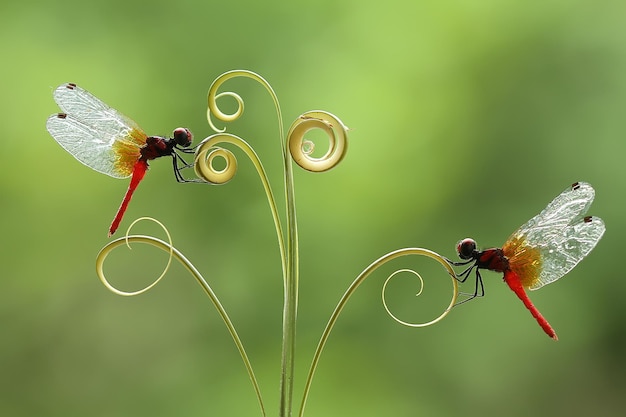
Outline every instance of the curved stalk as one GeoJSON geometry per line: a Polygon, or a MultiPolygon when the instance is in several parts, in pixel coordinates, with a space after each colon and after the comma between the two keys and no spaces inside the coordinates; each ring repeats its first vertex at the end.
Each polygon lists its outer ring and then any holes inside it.
{"type": "Polygon", "coordinates": [[[227,149],[217,147],[217,144],[228,143],[236,146],[245,153],[252,163],[258,174],[264,189],[269,204],[277,235],[282,268],[284,274],[287,268],[285,244],[280,218],[274,195],[267,175],[259,157],[254,150],[246,141],[239,137],[231,134],[221,133],[209,137],[203,140],[196,149],[196,155],[194,161],[194,169],[197,176],[213,184],[223,184],[229,181],[235,174],[237,167],[236,157],[227,149]],[[227,164],[223,169],[216,171],[212,164],[213,158],[218,156],[224,158],[227,164]]]}
{"type": "Polygon", "coordinates": [[[315,352],[306,381],[299,413],[299,417],[303,416],[306,403],[314,375],[318,365],[321,354],[332,330],[339,316],[349,299],[360,285],[377,269],[384,264],[396,258],[408,255],[416,255],[425,256],[436,260],[444,267],[452,279],[453,285],[453,296],[449,306],[438,318],[428,323],[423,324],[422,326],[433,324],[446,316],[454,305],[458,292],[458,287],[455,272],[445,258],[438,254],[427,249],[419,248],[406,248],[394,251],[387,254],[378,259],[368,266],[352,283],[341,298],[330,318],[323,332],[315,352]]]}
{"type": "Polygon", "coordinates": [[[119,238],[107,244],[99,253],[96,259],[96,266],[97,274],[107,287],[109,287],[104,274],[103,267],[105,259],[114,249],[122,245],[127,245],[135,242],[149,244],[167,252],[187,269],[200,285],[215,307],[218,313],[225,324],[239,352],[252,383],[263,416],[267,416],[265,410],[259,386],[249,359],[242,342],[239,337],[232,322],[227,313],[214,292],[200,273],[190,261],[178,250],[169,243],[150,236],[138,235],[133,235],[119,238]]]}
{"type": "Polygon", "coordinates": [[[283,156],[284,182],[287,224],[286,235],[287,247],[282,249],[283,263],[284,298],[280,388],[280,402],[279,417],[287,417],[291,415],[293,395],[293,387],[296,329],[299,272],[298,249],[298,238],[292,166],[284,138],[284,131],[281,112],[277,97],[269,83],[263,78],[254,72],[243,70],[235,70],[223,74],[214,81],[209,90],[208,97],[208,111],[207,115],[209,123],[217,132],[224,132],[216,128],[211,119],[211,114],[223,121],[233,121],[243,114],[243,101],[239,95],[229,92],[217,94],[217,90],[225,81],[240,76],[253,79],[262,85],[269,93],[273,101],[277,114],[281,149],[283,156]],[[219,110],[216,100],[224,96],[235,98],[239,108],[232,114],[226,114],[219,110]]]}

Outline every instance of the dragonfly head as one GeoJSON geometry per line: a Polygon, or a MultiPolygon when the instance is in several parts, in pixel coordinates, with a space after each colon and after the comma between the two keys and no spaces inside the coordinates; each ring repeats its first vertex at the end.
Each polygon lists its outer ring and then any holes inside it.
{"type": "Polygon", "coordinates": [[[476,241],[470,238],[465,238],[458,242],[456,247],[458,255],[462,260],[467,260],[475,258],[478,252],[476,248],[476,241]]]}
{"type": "Polygon", "coordinates": [[[188,147],[191,145],[193,136],[189,129],[180,127],[175,129],[173,133],[173,138],[176,144],[181,147],[188,147]]]}

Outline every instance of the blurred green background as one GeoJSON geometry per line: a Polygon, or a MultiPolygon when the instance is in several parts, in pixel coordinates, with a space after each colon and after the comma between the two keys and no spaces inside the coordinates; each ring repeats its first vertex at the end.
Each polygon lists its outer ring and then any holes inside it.
{"type": "MultiPolygon", "coordinates": [[[[304,377],[321,331],[341,294],[364,267],[386,252],[408,246],[426,247],[452,258],[457,240],[472,235],[482,247],[501,245],[511,232],[575,180],[593,183],[598,195],[590,213],[603,217],[609,230],[596,249],[567,277],[530,296],[561,337],[557,344],[548,338],[496,273],[484,273],[487,297],[455,309],[445,321],[426,329],[410,329],[393,322],[383,311],[379,292],[386,273],[371,278],[360,288],[338,322],[322,358],[307,407],[307,416],[622,415],[625,388],[626,310],[620,232],[626,230],[624,211],[626,74],[626,3],[619,1],[432,1],[208,2],[186,1],[19,2],[10,0],[0,6],[2,48],[0,118],[5,143],[0,156],[1,251],[0,312],[0,416],[254,416],[260,413],[247,376],[224,327],[194,281],[177,265],[151,293],[130,299],[109,294],[95,276],[94,262],[127,184],[85,168],[59,147],[44,129],[47,116],[58,111],[50,93],[59,83],[76,82],[139,123],[150,134],[167,135],[180,124],[191,128],[198,141],[212,133],[205,120],[206,92],[212,80],[225,71],[238,68],[254,70],[269,80],[280,98],[287,127],[301,112],[320,108],[334,113],[352,128],[348,155],[338,168],[322,175],[295,170],[301,239],[301,290],[295,403],[299,402],[304,377]]],[[[270,415],[277,415],[282,291],[278,252],[268,206],[251,165],[241,156],[239,173],[228,186],[182,185],[174,181],[169,161],[155,161],[131,204],[120,231],[137,217],[152,216],[167,224],[175,243],[208,278],[237,325],[256,370],[270,415]]],[[[250,81],[235,81],[225,86],[246,98],[246,117],[228,128],[251,142],[265,163],[277,194],[281,195],[281,169],[275,115],[265,91],[250,81]]],[[[433,293],[415,301],[416,284],[401,276],[389,293],[392,309],[403,318],[419,320],[411,311],[433,307],[421,320],[429,320],[444,303],[450,279],[430,261],[420,266],[433,293]]],[[[116,284],[130,290],[148,281],[166,261],[162,252],[138,247],[132,256],[120,249],[106,265],[116,284]]],[[[160,233],[149,225],[139,225],[136,231],[160,233]]]]}

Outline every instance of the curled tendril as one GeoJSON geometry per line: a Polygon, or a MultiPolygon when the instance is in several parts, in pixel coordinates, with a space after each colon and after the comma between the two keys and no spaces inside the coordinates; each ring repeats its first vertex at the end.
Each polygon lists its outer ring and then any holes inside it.
{"type": "Polygon", "coordinates": [[[135,296],[146,292],[155,286],[165,275],[170,267],[173,254],[173,249],[171,237],[166,227],[156,219],[148,217],[141,217],[132,222],[126,231],[126,235],[111,242],[100,251],[96,259],[96,271],[98,276],[105,287],[112,292],[121,296],[135,296]],[[129,292],[117,289],[107,280],[103,270],[104,262],[109,254],[116,248],[124,243],[131,250],[130,241],[142,242],[142,240],[129,236],[132,228],[135,224],[144,220],[152,221],[157,224],[163,229],[166,234],[168,239],[169,257],[166,265],[159,277],[155,279],[152,283],[139,290],[129,292]]]}
{"type": "MultiPolygon", "coordinates": [[[[364,270],[359,275],[352,283],[341,298],[330,318],[324,330],[314,354],[310,369],[307,378],[304,390],[299,416],[302,417],[308,396],[313,377],[315,373],[322,352],[334,325],[347,302],[359,286],[376,270],[388,262],[394,259],[405,256],[412,255],[424,256],[433,259],[441,264],[452,279],[453,293],[450,305],[438,318],[429,322],[416,324],[406,323],[399,320],[390,313],[385,303],[385,307],[390,315],[398,322],[413,327],[423,327],[431,325],[441,320],[448,314],[455,303],[458,295],[458,286],[455,271],[445,257],[427,249],[419,248],[404,248],[388,253],[375,261],[364,270]]],[[[398,273],[404,271],[409,271],[419,277],[420,281],[424,282],[421,277],[417,272],[405,269],[394,272],[385,282],[383,286],[383,303],[384,301],[384,291],[386,286],[390,279],[398,273]]]]}
{"type": "Polygon", "coordinates": [[[219,139],[211,141],[211,139],[231,135],[219,134],[208,138],[199,145],[196,151],[196,155],[194,161],[194,170],[197,176],[206,181],[213,184],[225,184],[233,178],[237,170],[237,160],[235,156],[230,150],[224,148],[213,146],[219,139]],[[220,169],[215,168],[214,163],[216,159],[220,159],[224,162],[225,166],[220,169]]]}
{"type": "Polygon", "coordinates": [[[449,305],[446,310],[433,320],[422,323],[412,323],[406,322],[398,318],[392,313],[387,304],[385,296],[385,292],[388,284],[394,276],[400,273],[409,273],[417,277],[420,282],[420,288],[415,297],[419,296],[422,294],[424,287],[424,281],[421,275],[416,271],[409,269],[400,269],[391,274],[385,281],[382,288],[382,302],[385,309],[389,316],[397,322],[408,327],[426,327],[436,323],[444,318],[445,318],[455,304],[458,296],[458,292],[456,288],[457,280],[454,278],[454,283],[455,289],[449,305]]]}
{"type": "MultiPolygon", "coordinates": [[[[336,166],[345,156],[347,149],[347,134],[348,128],[335,116],[327,112],[318,110],[306,112],[293,122],[287,135],[287,141],[290,152],[295,162],[304,169],[313,172],[324,172],[336,166]],[[313,129],[320,129],[329,137],[329,148],[324,156],[317,158],[311,156],[316,146],[313,142],[305,139],[305,134],[313,129]]],[[[277,97],[270,84],[261,76],[253,72],[245,70],[235,70],[224,73],[213,82],[209,89],[207,100],[208,105],[207,112],[207,120],[212,129],[218,133],[225,133],[225,128],[217,128],[212,120],[212,116],[223,122],[232,122],[242,116],[244,111],[244,102],[241,96],[233,92],[226,92],[218,93],[219,88],[228,80],[238,77],[243,77],[253,79],[263,86],[269,93],[277,110],[280,134],[283,134],[281,113],[277,97]],[[232,113],[224,113],[217,104],[218,98],[229,97],[234,99],[238,108],[232,113]]]]}
{"type": "Polygon", "coordinates": [[[108,243],[99,253],[96,260],[96,264],[97,274],[107,288],[118,295],[127,296],[137,295],[145,292],[156,285],[165,274],[168,269],[172,259],[176,259],[195,278],[215,307],[219,315],[226,326],[240,354],[253,386],[263,417],[267,415],[265,409],[259,385],[254,373],[251,363],[240,338],[229,316],[216,295],[205,279],[190,261],[179,251],[173,247],[171,237],[164,225],[152,218],[144,217],[137,220],[130,225],[125,236],[108,243]],[[105,277],[103,270],[103,264],[109,254],[118,247],[125,244],[130,247],[129,242],[149,244],[169,253],[169,258],[167,266],[161,276],[151,284],[142,290],[131,292],[120,291],[112,286],[105,277]],[[154,222],[161,226],[165,231],[168,237],[168,242],[150,236],[136,235],[129,235],[130,230],[134,224],[142,220],[149,220],[154,222]]]}
{"type": "Polygon", "coordinates": [[[215,115],[220,120],[227,122],[231,122],[239,118],[244,113],[244,102],[240,95],[233,92],[224,92],[211,96],[209,94],[208,101],[207,117],[209,124],[214,131],[221,133],[225,131],[225,128],[219,129],[213,123],[211,119],[211,114],[215,115]],[[237,104],[237,109],[234,113],[228,114],[220,111],[217,105],[217,99],[221,98],[224,97],[230,97],[234,98],[237,104]]]}
{"type": "Polygon", "coordinates": [[[241,117],[244,111],[244,101],[237,93],[231,92],[227,92],[217,93],[218,89],[227,81],[236,77],[245,77],[255,80],[264,86],[270,93],[277,106],[277,101],[276,96],[268,82],[259,75],[251,71],[243,70],[233,70],[225,73],[215,79],[210,88],[208,94],[208,100],[207,119],[209,124],[214,131],[220,133],[224,132],[225,128],[220,129],[215,126],[212,121],[212,115],[218,119],[225,122],[231,122],[241,117]],[[217,104],[217,100],[223,97],[230,97],[234,99],[237,104],[237,110],[232,113],[225,113],[220,110],[217,104]]]}
{"type": "Polygon", "coordinates": [[[292,124],[288,133],[287,138],[289,149],[293,159],[299,166],[306,170],[314,172],[324,172],[336,166],[343,158],[347,151],[347,134],[348,128],[335,116],[330,113],[323,111],[310,111],[302,115],[292,124]],[[315,158],[311,156],[315,148],[315,144],[304,137],[306,133],[313,129],[320,129],[329,137],[329,148],[325,155],[319,158],[315,158]]]}

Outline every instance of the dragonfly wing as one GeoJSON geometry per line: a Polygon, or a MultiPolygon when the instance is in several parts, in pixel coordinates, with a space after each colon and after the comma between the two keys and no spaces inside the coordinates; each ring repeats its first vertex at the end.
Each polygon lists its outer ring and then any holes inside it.
{"type": "Polygon", "coordinates": [[[545,243],[537,245],[542,255],[541,270],[538,280],[533,283],[529,288],[535,290],[545,285],[557,280],[566,274],[578,264],[583,258],[587,256],[596,245],[605,231],[605,226],[603,221],[597,217],[591,217],[586,220],[580,220],[561,230],[561,233],[556,232],[546,235],[545,239],[545,243]]]}
{"type": "Polygon", "coordinates": [[[564,191],[559,195],[544,209],[520,228],[528,231],[532,230],[536,234],[540,234],[542,230],[564,227],[571,223],[578,218],[582,218],[588,210],[595,196],[595,192],[591,185],[585,182],[577,182],[564,191]]]}
{"type": "Polygon", "coordinates": [[[132,120],[107,105],[99,99],[87,91],[72,83],[65,83],[54,90],[53,96],[60,109],[65,113],[73,115],[76,118],[92,126],[97,126],[104,125],[107,129],[115,131],[121,128],[141,130],[139,126],[132,120]]]}
{"type": "Polygon", "coordinates": [[[124,171],[120,171],[116,166],[116,156],[113,150],[111,141],[103,140],[99,132],[87,125],[69,115],[64,114],[50,116],[47,122],[47,130],[59,144],[79,161],[89,167],[101,173],[109,175],[116,178],[125,178],[131,174],[124,171]]]}
{"type": "Polygon", "coordinates": [[[606,230],[604,223],[599,217],[584,217],[593,200],[595,194],[593,189],[588,183],[578,182],[555,198],[542,212],[520,227],[507,241],[504,249],[509,247],[514,248],[513,253],[508,254],[510,263],[514,269],[517,263],[527,262],[529,248],[540,254],[538,275],[526,283],[529,289],[534,290],[557,280],[566,274],[578,264],[596,245],[606,230]]]}
{"type": "Polygon", "coordinates": [[[108,106],[85,90],[73,84],[65,84],[58,87],[54,92],[54,98],[63,112],[49,117],[47,123],[47,129],[58,143],[82,163],[99,172],[118,178],[124,178],[131,175],[134,164],[140,156],[139,149],[145,142],[146,136],[135,122],[108,106]]]}
{"type": "Polygon", "coordinates": [[[56,88],[53,93],[55,101],[63,112],[76,115],[78,117],[88,117],[89,113],[102,113],[111,110],[109,106],[104,103],[92,94],[72,83],[65,83],[56,88]]]}

